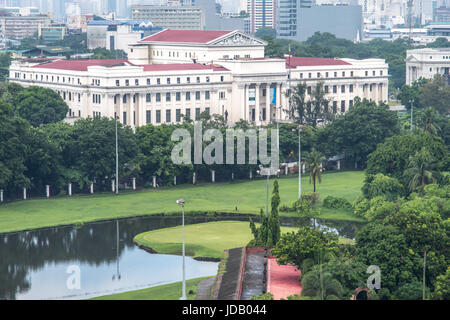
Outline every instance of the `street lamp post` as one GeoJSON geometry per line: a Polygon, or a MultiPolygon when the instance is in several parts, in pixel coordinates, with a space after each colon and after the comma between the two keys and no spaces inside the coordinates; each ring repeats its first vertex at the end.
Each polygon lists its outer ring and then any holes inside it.
{"type": "Polygon", "coordinates": [[[115,149],[116,155],[116,180],[115,193],[118,194],[119,194],[119,185],[118,166],[118,135],[117,120],[117,116],[118,115],[114,114],[115,120],[115,145],[116,151],[115,149]]]}
{"type": "Polygon", "coordinates": [[[298,129],[298,148],[299,160],[298,158],[299,166],[298,164],[299,172],[298,189],[298,196],[300,200],[301,198],[301,175],[302,171],[301,164],[301,126],[299,126],[298,129]]]}
{"type": "Polygon", "coordinates": [[[183,198],[176,201],[177,203],[178,204],[182,206],[182,295],[179,300],[187,300],[186,293],[185,273],[185,238],[184,219],[184,207],[185,201],[183,198]]]}
{"type": "Polygon", "coordinates": [[[260,166],[260,170],[257,171],[257,173],[263,176],[267,176],[266,195],[266,218],[268,218],[268,212],[269,194],[269,179],[271,175],[276,175],[281,171],[277,168],[268,167],[270,168],[264,168],[261,164],[260,166]]]}

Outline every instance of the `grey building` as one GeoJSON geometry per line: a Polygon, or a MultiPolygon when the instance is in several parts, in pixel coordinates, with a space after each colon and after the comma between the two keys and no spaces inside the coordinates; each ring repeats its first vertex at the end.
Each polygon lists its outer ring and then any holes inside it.
{"type": "Polygon", "coordinates": [[[326,32],[334,34],[337,38],[342,38],[354,41],[362,35],[362,28],[363,24],[362,17],[362,7],[358,5],[323,5],[317,6],[311,5],[311,1],[293,0],[280,0],[279,9],[284,9],[279,14],[277,32],[278,37],[292,39],[298,41],[305,41],[316,32],[326,32]]]}
{"type": "Polygon", "coordinates": [[[226,17],[217,12],[216,7],[216,0],[192,0],[192,4],[196,6],[201,7],[205,10],[205,30],[238,30],[245,33],[249,33],[248,22],[246,26],[246,19],[238,17],[226,17]]]}

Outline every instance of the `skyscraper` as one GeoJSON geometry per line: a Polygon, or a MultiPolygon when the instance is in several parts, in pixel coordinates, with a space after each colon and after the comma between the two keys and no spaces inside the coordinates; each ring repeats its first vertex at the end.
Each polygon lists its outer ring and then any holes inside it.
{"type": "Polygon", "coordinates": [[[276,22],[277,0],[247,0],[247,12],[250,17],[250,30],[251,34],[255,33],[258,29],[266,27],[276,29],[276,22]]]}

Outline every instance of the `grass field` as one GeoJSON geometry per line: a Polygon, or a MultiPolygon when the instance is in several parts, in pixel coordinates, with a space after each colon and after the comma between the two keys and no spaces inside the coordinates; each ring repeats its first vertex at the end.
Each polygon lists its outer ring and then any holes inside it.
{"type": "MultiPolygon", "coordinates": [[[[207,257],[220,258],[224,250],[244,246],[253,238],[248,222],[234,221],[220,221],[218,222],[212,222],[189,225],[185,225],[186,255],[196,257],[207,257]]],[[[160,229],[142,233],[137,235],[134,239],[138,244],[150,247],[160,253],[181,255],[181,244],[182,240],[181,235],[181,226],[176,227],[160,229]]],[[[281,233],[298,230],[294,227],[281,227],[281,233]]],[[[351,243],[350,239],[341,239],[341,243],[351,243]]]]}
{"type": "MultiPolygon", "coordinates": [[[[103,296],[91,299],[89,300],[177,300],[180,298],[182,290],[182,281],[174,283],[143,289],[116,294],[108,295],[103,296]]],[[[194,300],[196,296],[196,290],[198,285],[200,281],[208,277],[203,278],[199,278],[188,280],[186,282],[186,293],[188,300],[194,300]],[[189,294],[189,290],[193,290],[193,294],[189,294]]]]}
{"type": "MultiPolygon", "coordinates": [[[[117,196],[109,193],[93,195],[84,195],[69,197],[59,197],[48,199],[33,199],[8,203],[0,205],[0,232],[6,232],[77,223],[158,213],[180,213],[180,208],[176,203],[177,199],[184,198],[186,202],[185,208],[186,212],[217,212],[258,213],[261,208],[265,208],[266,196],[266,180],[257,180],[232,183],[191,185],[182,185],[174,187],[123,193],[117,196]]],[[[364,177],[364,173],[360,171],[347,171],[349,172],[329,173],[323,175],[322,183],[317,185],[317,190],[322,200],[327,195],[343,197],[352,202],[359,196],[364,177]]],[[[298,195],[298,178],[292,176],[279,178],[281,204],[291,205],[298,195]]],[[[329,210],[322,210],[320,217],[324,219],[361,220],[350,212],[329,210]]],[[[308,177],[303,177],[302,182],[302,192],[312,192],[312,186],[308,181],[308,177]]],[[[271,192],[273,180],[271,179],[271,192]]]]}

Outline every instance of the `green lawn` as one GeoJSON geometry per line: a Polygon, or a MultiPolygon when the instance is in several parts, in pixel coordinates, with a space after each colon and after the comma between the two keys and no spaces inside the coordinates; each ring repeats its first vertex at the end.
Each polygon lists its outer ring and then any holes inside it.
{"type": "MultiPolygon", "coordinates": [[[[163,188],[138,192],[128,192],[117,196],[109,193],[68,197],[59,197],[48,199],[33,199],[8,203],[0,205],[0,232],[5,232],[32,229],[43,227],[88,222],[92,221],[160,213],[180,213],[180,207],[176,204],[176,200],[182,197],[186,200],[185,209],[187,213],[197,211],[252,213],[258,213],[261,207],[265,209],[266,195],[266,180],[254,180],[233,183],[190,185],[183,185],[170,188],[163,188]]],[[[317,191],[322,199],[327,195],[342,197],[352,201],[359,196],[364,177],[364,173],[360,171],[347,171],[349,172],[329,173],[323,175],[322,183],[317,185],[317,191]]],[[[279,179],[281,204],[291,205],[298,195],[298,177],[283,177],[279,179]]],[[[323,210],[319,218],[328,219],[355,220],[361,220],[350,212],[323,210]]],[[[302,178],[302,192],[312,192],[312,186],[308,181],[308,177],[302,178]]]]}
{"type": "MultiPolygon", "coordinates": [[[[253,238],[248,222],[236,221],[220,221],[218,222],[212,222],[188,225],[185,226],[186,255],[196,257],[207,257],[220,258],[224,250],[244,246],[253,238]]],[[[160,253],[181,255],[181,250],[182,236],[181,226],[155,230],[138,234],[134,239],[138,244],[150,247],[160,253]]],[[[294,227],[281,227],[281,233],[298,230],[294,227]]],[[[348,243],[349,239],[343,239],[340,241],[348,243]]]]}
{"type": "MultiPolygon", "coordinates": [[[[177,300],[180,298],[182,290],[182,281],[174,283],[143,289],[116,294],[102,296],[91,299],[92,300],[177,300]]],[[[197,287],[200,281],[208,277],[203,278],[199,278],[188,280],[186,282],[186,293],[188,300],[195,300],[197,287]],[[193,294],[189,294],[189,290],[193,290],[193,294]]]]}

